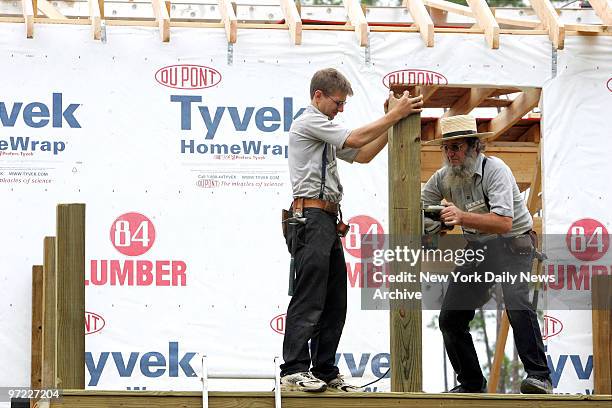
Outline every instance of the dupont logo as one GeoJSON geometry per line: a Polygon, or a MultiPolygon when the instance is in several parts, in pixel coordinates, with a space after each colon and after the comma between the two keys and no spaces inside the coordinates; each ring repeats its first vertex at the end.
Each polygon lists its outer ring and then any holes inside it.
{"type": "Polygon", "coordinates": [[[270,322],[270,326],[272,330],[279,334],[284,335],[285,331],[285,328],[286,314],[281,314],[279,315],[274,317],[270,322]]]}
{"type": "Polygon", "coordinates": [[[105,327],[105,321],[103,317],[95,313],[86,311],[85,314],[85,334],[87,335],[99,332],[105,327]]]}
{"type": "Polygon", "coordinates": [[[383,83],[385,87],[390,88],[390,85],[398,83],[400,84],[423,85],[444,85],[448,84],[447,78],[443,75],[434,71],[414,69],[406,69],[404,70],[400,70],[389,73],[383,77],[383,83]]]}
{"type": "Polygon", "coordinates": [[[554,336],[560,333],[563,329],[563,325],[561,321],[554,317],[546,315],[544,315],[544,320],[542,337],[544,341],[545,340],[554,336]]]}
{"type": "Polygon", "coordinates": [[[612,76],[607,82],[607,87],[610,92],[612,92],[612,76]]]}
{"type": "Polygon", "coordinates": [[[177,89],[191,90],[209,88],[218,85],[222,78],[220,72],[213,68],[199,65],[173,65],[164,67],[156,71],[155,78],[158,83],[167,87],[177,89]]]}

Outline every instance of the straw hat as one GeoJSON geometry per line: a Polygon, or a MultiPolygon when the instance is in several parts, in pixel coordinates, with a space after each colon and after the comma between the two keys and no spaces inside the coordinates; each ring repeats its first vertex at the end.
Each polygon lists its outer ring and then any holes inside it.
{"type": "Polygon", "coordinates": [[[488,132],[478,133],[475,118],[470,115],[458,115],[439,119],[442,138],[432,140],[424,143],[425,144],[440,144],[444,141],[470,137],[477,137],[481,139],[491,138],[495,134],[492,132],[488,132]]]}

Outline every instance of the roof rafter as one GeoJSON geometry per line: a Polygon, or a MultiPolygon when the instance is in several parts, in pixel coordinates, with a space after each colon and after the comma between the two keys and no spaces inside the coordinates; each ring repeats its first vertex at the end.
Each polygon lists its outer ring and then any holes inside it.
{"type": "Polygon", "coordinates": [[[484,30],[487,44],[493,49],[499,49],[499,38],[500,28],[491,10],[485,0],[467,0],[468,5],[474,14],[474,17],[477,21],[479,26],[484,30]]]}
{"type": "Polygon", "coordinates": [[[415,24],[418,28],[421,36],[424,42],[427,47],[434,47],[434,24],[429,13],[428,13],[422,0],[407,0],[407,7],[415,22],[415,24]]]}
{"type": "Polygon", "coordinates": [[[555,49],[564,49],[565,28],[564,23],[561,22],[556,11],[549,0],[529,0],[532,7],[540,19],[544,24],[549,33],[549,37],[552,42],[555,49]]]}
{"type": "Polygon", "coordinates": [[[221,21],[224,25],[228,42],[229,43],[235,43],[237,39],[237,20],[235,12],[230,1],[228,0],[217,0],[220,11],[221,17],[221,21]]]}
{"type": "Polygon", "coordinates": [[[593,8],[604,24],[608,25],[612,25],[612,8],[607,0],[589,0],[589,2],[593,8]]]}
{"type": "Polygon", "coordinates": [[[296,6],[295,2],[292,0],[280,0],[280,5],[285,18],[285,21],[288,26],[289,32],[292,42],[296,45],[300,45],[302,40],[302,21],[299,13],[296,6]]]}
{"type": "Polygon", "coordinates": [[[100,6],[99,0],[88,0],[89,15],[91,22],[91,30],[94,40],[101,40],[101,28],[102,12],[100,6]]]}
{"type": "Polygon", "coordinates": [[[55,6],[46,0],[37,0],[36,3],[37,9],[44,13],[48,18],[55,19],[67,19],[67,17],[60,12],[55,6]]]}
{"type": "Polygon", "coordinates": [[[161,40],[164,42],[169,42],[170,38],[170,23],[169,8],[170,2],[165,2],[162,0],[150,0],[153,8],[154,15],[159,27],[161,40]]]}
{"type": "Polygon", "coordinates": [[[358,38],[360,46],[368,46],[368,39],[369,27],[362,8],[358,0],[342,0],[347,13],[350,23],[354,28],[356,34],[358,38]]]}
{"type": "Polygon", "coordinates": [[[538,104],[540,99],[541,89],[528,89],[519,94],[507,108],[503,110],[493,119],[488,124],[487,131],[495,133],[489,140],[493,141],[499,137],[502,133],[511,127],[538,104]]]}
{"type": "Polygon", "coordinates": [[[32,0],[21,0],[22,5],[22,9],[26,31],[26,38],[33,38],[34,26],[34,9],[33,5],[32,0]]]}

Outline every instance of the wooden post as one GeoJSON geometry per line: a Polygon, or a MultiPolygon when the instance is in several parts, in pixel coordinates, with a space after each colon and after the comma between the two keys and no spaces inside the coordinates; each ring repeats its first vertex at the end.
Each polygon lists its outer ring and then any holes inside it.
{"type": "Polygon", "coordinates": [[[43,260],[43,321],[42,340],[43,344],[42,363],[42,388],[55,388],[55,346],[56,324],[56,292],[55,257],[55,237],[44,237],[43,260]]]}
{"type": "Polygon", "coordinates": [[[84,322],[85,306],[85,204],[58,204],[57,209],[56,260],[57,328],[56,337],[56,364],[57,386],[64,389],[85,389],[85,327],[84,322]]]}
{"type": "Polygon", "coordinates": [[[591,282],[592,296],[593,358],[594,380],[594,392],[599,395],[606,394],[612,394],[612,276],[606,275],[594,275],[591,282]]]}
{"type": "MultiPolygon", "coordinates": [[[[405,245],[410,249],[416,250],[421,248],[421,227],[420,160],[421,140],[420,114],[413,114],[397,123],[389,132],[388,155],[389,201],[390,249],[405,245]]],[[[420,300],[395,300],[390,302],[390,343],[391,365],[391,392],[422,392],[422,313],[420,300]]],[[[407,272],[419,275],[421,266],[420,261],[412,267],[407,263],[392,263],[391,273],[407,272]]],[[[388,290],[392,292],[396,290],[414,292],[421,291],[420,283],[404,284],[393,283],[388,290]]]]}
{"type": "Polygon", "coordinates": [[[41,389],[41,371],[42,349],[42,313],[43,305],[42,301],[43,285],[43,267],[39,265],[32,266],[32,301],[31,336],[31,378],[30,385],[32,389],[41,389]]]}
{"type": "Polygon", "coordinates": [[[488,393],[496,393],[500,378],[501,368],[505,354],[505,347],[509,331],[509,321],[506,310],[502,311],[500,327],[498,332],[493,362],[490,373],[488,384],[488,393]]]}

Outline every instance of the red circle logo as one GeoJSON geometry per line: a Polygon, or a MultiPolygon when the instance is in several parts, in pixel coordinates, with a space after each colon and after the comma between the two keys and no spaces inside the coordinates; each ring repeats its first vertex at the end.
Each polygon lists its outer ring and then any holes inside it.
{"type": "Polygon", "coordinates": [[[573,223],[570,227],[566,236],[566,243],[569,250],[573,256],[582,261],[594,261],[600,259],[607,251],[609,247],[609,236],[607,230],[603,224],[596,220],[588,218],[584,218],[573,223]]]}
{"type": "Polygon", "coordinates": [[[607,82],[607,87],[611,93],[612,91],[612,78],[610,78],[607,82]]]}
{"type": "Polygon", "coordinates": [[[372,257],[374,250],[383,248],[385,243],[384,231],[381,224],[375,219],[366,215],[359,215],[351,218],[348,222],[350,226],[350,231],[342,240],[345,250],[351,255],[356,258],[365,259],[372,257]]]}
{"type": "Polygon", "coordinates": [[[128,256],[138,256],[143,254],[151,248],[155,240],[155,229],[153,224],[150,219],[139,213],[131,212],[119,216],[112,224],[110,231],[110,239],[114,247],[121,253],[128,256]]]}

